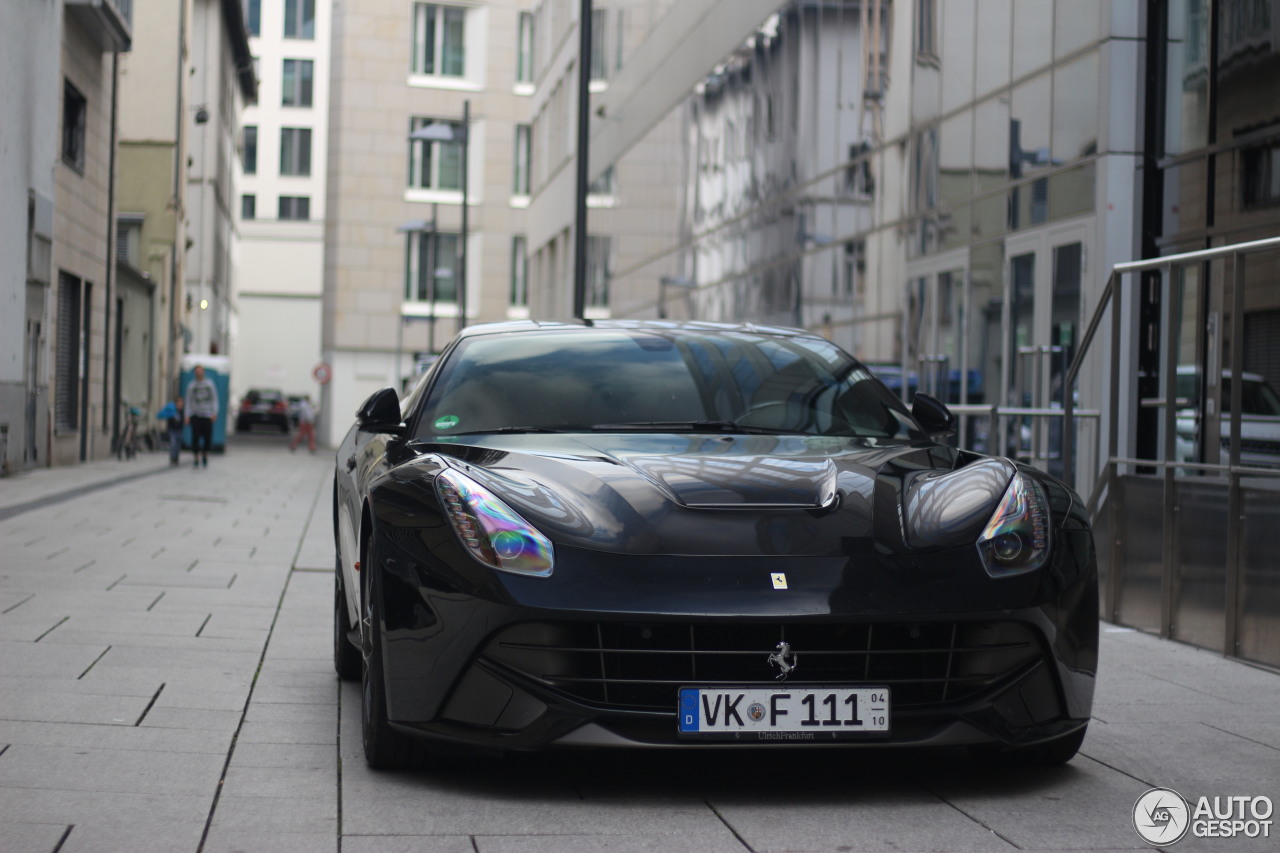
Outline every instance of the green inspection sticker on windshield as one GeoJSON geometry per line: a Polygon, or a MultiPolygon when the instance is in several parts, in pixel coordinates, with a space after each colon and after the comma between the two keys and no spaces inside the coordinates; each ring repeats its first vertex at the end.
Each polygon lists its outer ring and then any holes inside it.
{"type": "Polygon", "coordinates": [[[460,422],[458,417],[454,415],[445,415],[436,419],[434,425],[437,430],[450,430],[456,427],[460,422]]]}

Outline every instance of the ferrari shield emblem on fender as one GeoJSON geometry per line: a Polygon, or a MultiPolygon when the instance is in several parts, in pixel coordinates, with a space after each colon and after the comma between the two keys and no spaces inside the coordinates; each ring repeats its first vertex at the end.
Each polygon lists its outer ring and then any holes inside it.
{"type": "Polygon", "coordinates": [[[771,579],[774,590],[784,590],[788,588],[787,579],[785,573],[771,573],[771,579]]]}

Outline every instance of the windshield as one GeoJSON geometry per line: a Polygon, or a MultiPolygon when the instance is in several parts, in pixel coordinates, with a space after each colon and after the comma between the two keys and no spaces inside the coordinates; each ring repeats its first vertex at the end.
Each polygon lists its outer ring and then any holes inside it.
{"type": "Polygon", "coordinates": [[[826,340],[727,331],[580,329],[476,337],[462,340],[439,367],[439,376],[423,405],[416,433],[419,438],[487,432],[590,431],[683,431],[754,432],[895,438],[926,437],[899,401],[861,365],[826,340]]]}

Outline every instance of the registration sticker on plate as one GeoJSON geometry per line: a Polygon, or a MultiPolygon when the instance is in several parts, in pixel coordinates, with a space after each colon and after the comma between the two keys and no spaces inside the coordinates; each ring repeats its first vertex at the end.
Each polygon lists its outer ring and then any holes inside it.
{"type": "Polygon", "coordinates": [[[805,741],[828,740],[869,733],[889,732],[889,689],[885,687],[779,687],[728,687],[706,688],[684,687],[679,690],[679,732],[681,736],[773,741],[805,741]]]}

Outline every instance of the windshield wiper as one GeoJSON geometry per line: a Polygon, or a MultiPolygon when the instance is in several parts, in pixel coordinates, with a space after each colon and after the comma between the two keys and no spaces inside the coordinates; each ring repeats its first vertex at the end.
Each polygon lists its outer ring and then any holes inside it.
{"type": "Polygon", "coordinates": [[[456,435],[512,434],[553,433],[560,432],[560,430],[543,427],[533,426],[506,426],[483,429],[470,429],[460,430],[456,435]]]}
{"type": "Polygon", "coordinates": [[[607,424],[598,424],[591,427],[593,431],[609,432],[646,431],[671,432],[682,431],[779,435],[798,434],[805,434],[796,430],[739,424],[732,421],[722,420],[692,420],[690,421],[656,421],[607,424]]]}

